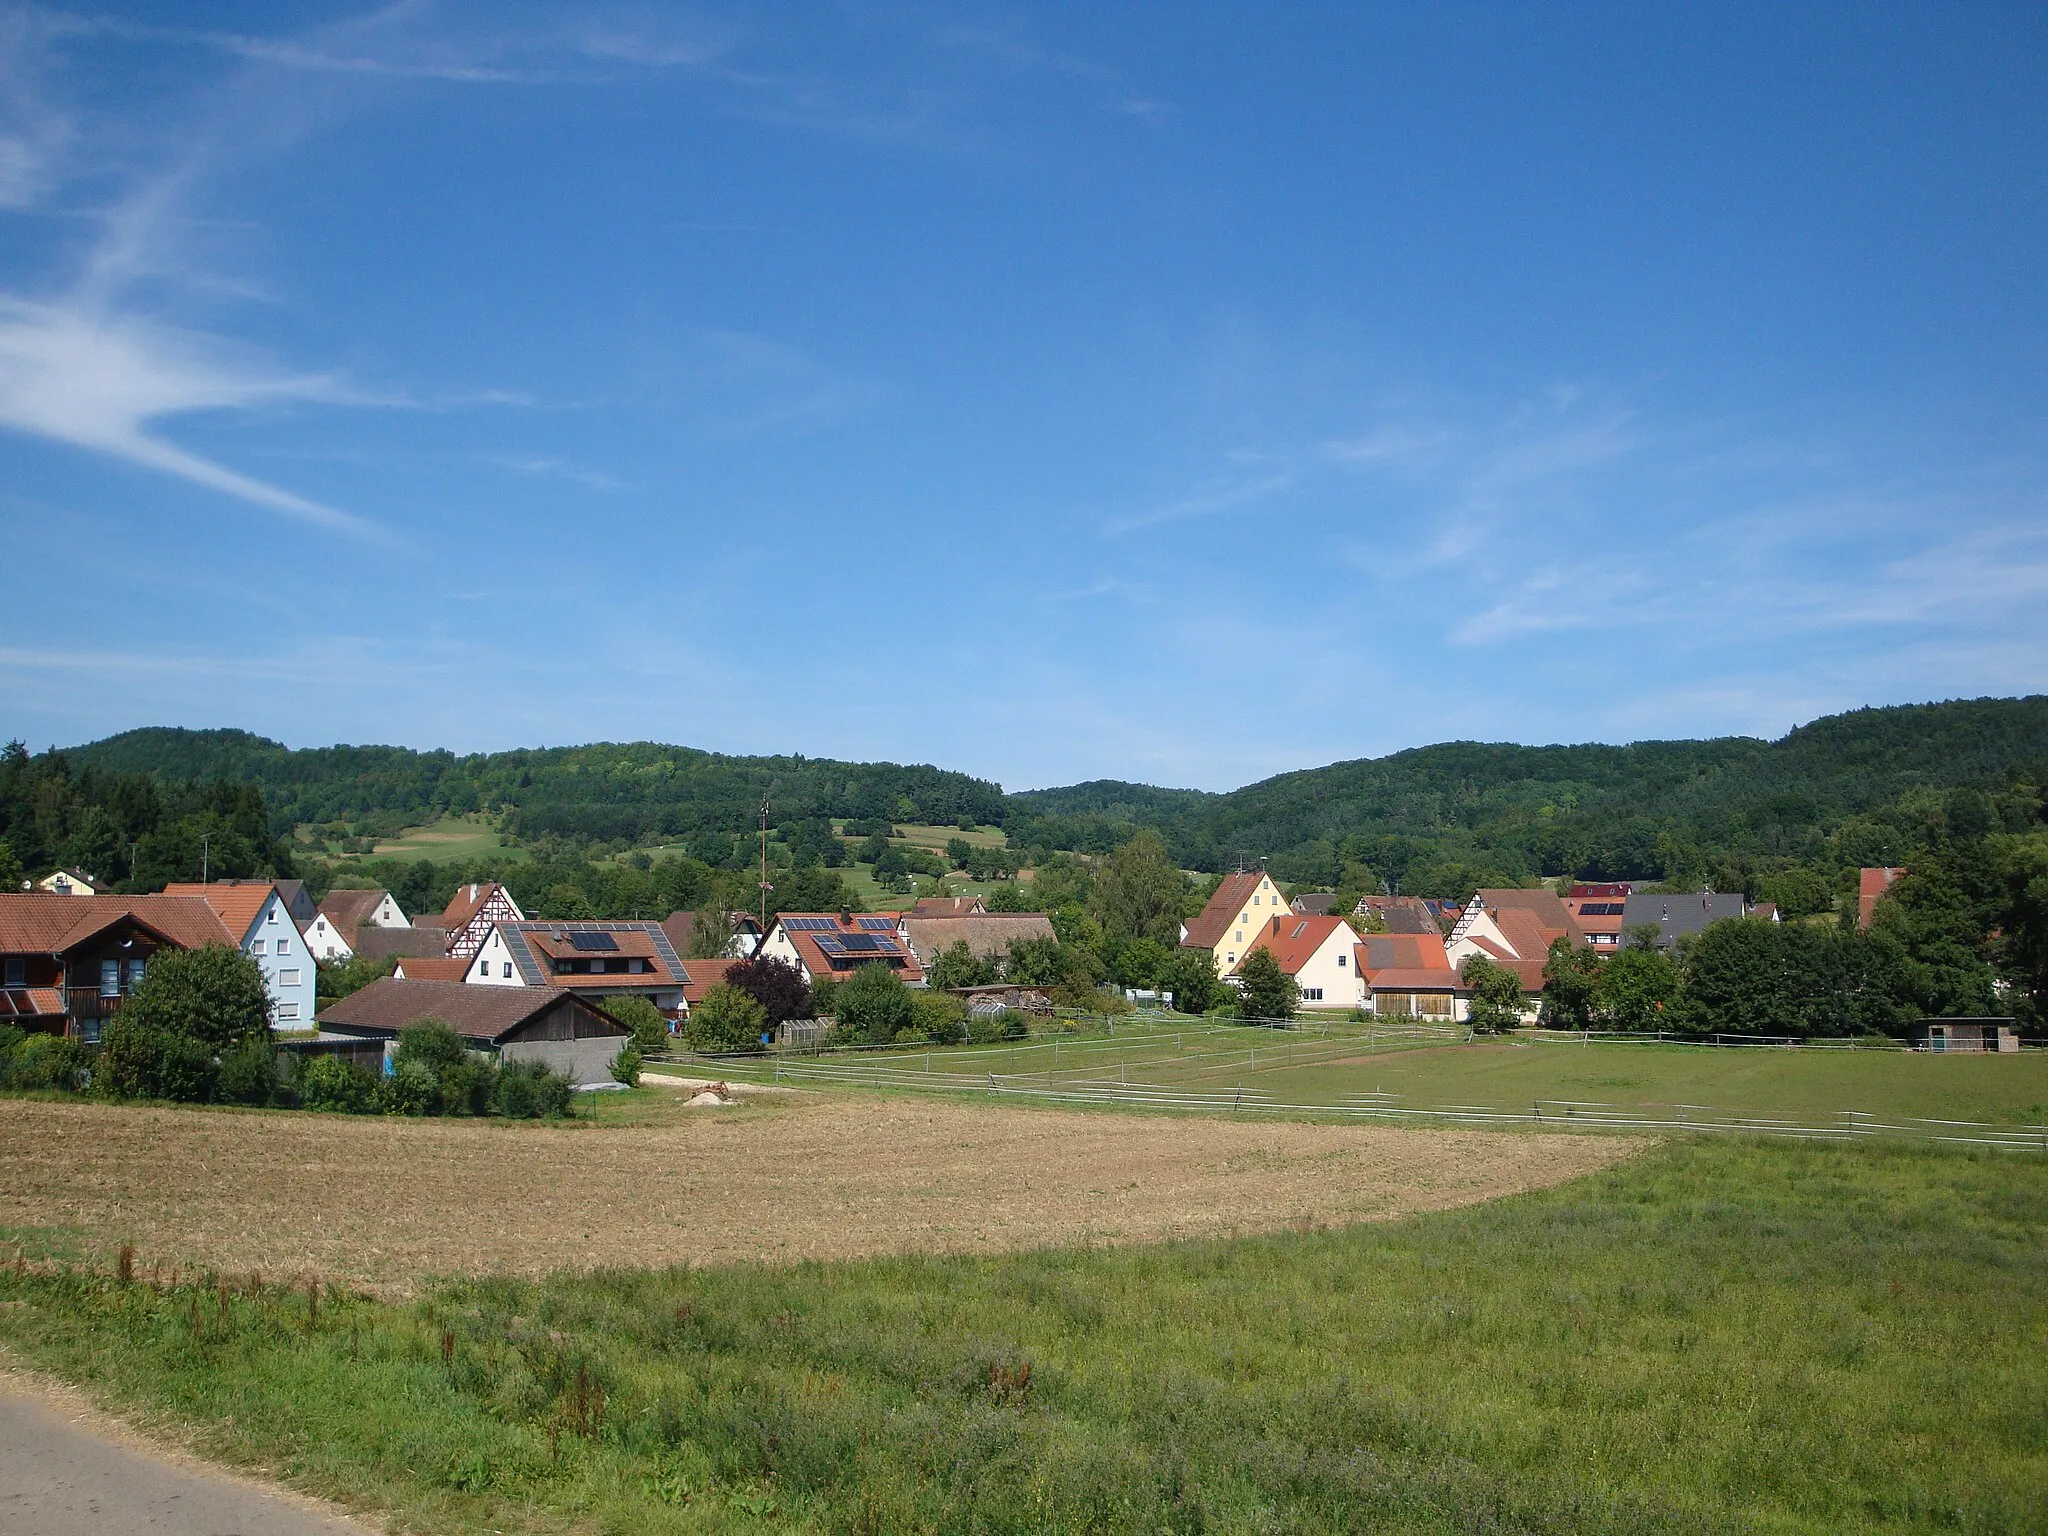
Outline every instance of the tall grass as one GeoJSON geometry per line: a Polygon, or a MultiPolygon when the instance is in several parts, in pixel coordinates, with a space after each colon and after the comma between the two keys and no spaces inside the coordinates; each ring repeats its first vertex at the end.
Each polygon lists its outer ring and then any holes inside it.
{"type": "Polygon", "coordinates": [[[624,1271],[442,1284],[411,1308],[341,1297],[192,1279],[152,1287],[146,1254],[134,1283],[31,1268],[1,1279],[0,1337],[36,1363],[196,1425],[205,1448],[435,1529],[1322,1532],[2041,1531],[2048,1512],[2048,1163],[1918,1148],[1676,1143],[1572,1187],[1385,1225],[1135,1249],[714,1270],[624,1271]]]}

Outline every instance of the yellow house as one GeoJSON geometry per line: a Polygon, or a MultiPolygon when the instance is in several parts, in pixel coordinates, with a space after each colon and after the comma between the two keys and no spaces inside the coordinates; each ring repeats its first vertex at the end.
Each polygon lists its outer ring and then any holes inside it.
{"type": "Polygon", "coordinates": [[[1254,870],[1227,875],[1200,914],[1182,926],[1181,947],[1207,949],[1212,955],[1219,977],[1229,974],[1269,918],[1289,912],[1288,905],[1266,873],[1254,870]]]}

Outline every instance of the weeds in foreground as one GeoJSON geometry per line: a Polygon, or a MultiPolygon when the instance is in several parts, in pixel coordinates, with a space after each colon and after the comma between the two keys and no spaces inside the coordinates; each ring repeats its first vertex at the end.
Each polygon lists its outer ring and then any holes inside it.
{"type": "Polygon", "coordinates": [[[1673,1144],[1591,1180],[1482,1207],[1336,1231],[1136,1249],[718,1270],[624,1271],[441,1284],[412,1307],[385,1306],[306,1277],[283,1284],[186,1275],[118,1257],[111,1273],[25,1258],[0,1277],[0,1337],[33,1362],[199,1424],[205,1450],[282,1468],[296,1483],[441,1530],[1202,1531],[2035,1531],[2048,1518],[2048,1164],[1929,1150],[1722,1144],[1673,1144]]]}

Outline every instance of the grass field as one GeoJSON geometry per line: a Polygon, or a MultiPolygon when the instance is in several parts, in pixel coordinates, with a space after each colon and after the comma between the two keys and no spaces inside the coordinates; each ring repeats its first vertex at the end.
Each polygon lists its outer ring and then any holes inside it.
{"type": "Polygon", "coordinates": [[[88,1384],[102,1400],[182,1433],[198,1449],[420,1529],[451,1532],[889,1531],[1072,1532],[2036,1532],[2048,1526],[2048,1168],[2041,1158],[1905,1147],[1679,1139],[1576,1182],[1479,1206],[1333,1230],[1127,1248],[706,1269],[626,1269],[441,1285],[404,1307],[246,1283],[158,1288],[0,1269],[0,1341],[28,1363],[88,1384]]]}
{"type": "MultiPolygon", "coordinates": [[[[485,818],[474,815],[444,817],[428,825],[407,829],[398,837],[379,840],[369,857],[442,862],[473,859],[487,856],[516,859],[526,857],[526,851],[507,845],[485,818]]],[[[350,862],[366,856],[332,855],[336,862],[350,862]]]]}
{"type": "Polygon", "coordinates": [[[35,1231],[103,1264],[127,1241],[159,1263],[326,1277],[391,1296],[407,1294],[430,1274],[538,1273],[599,1263],[652,1265],[835,1258],[907,1251],[968,1253],[1082,1242],[1121,1243],[1377,1218],[1485,1199],[1600,1168],[1635,1149],[1620,1141],[1447,1130],[1410,1135],[1385,1126],[1200,1121],[845,1094],[769,1094],[736,1108],[686,1110],[674,1089],[651,1088],[590,1103],[597,1120],[559,1126],[0,1099],[0,1228],[35,1231]]]}
{"type": "MultiPolygon", "coordinates": [[[[784,1079],[827,1086],[834,1071],[881,1086],[920,1087],[954,1076],[967,1092],[983,1091],[992,1072],[999,1087],[1024,1092],[1118,1088],[1226,1102],[1240,1088],[1252,1104],[1415,1111],[1472,1108],[1562,1121],[1587,1116],[1595,1105],[1650,1122],[1769,1117],[1816,1127],[1949,1121],[2032,1127],[2048,1122],[2048,1051],[2003,1055],[1938,1055],[1897,1050],[1713,1048],[1672,1044],[1568,1043],[1524,1039],[1448,1044],[1343,1023],[1284,1032],[1199,1023],[1126,1022],[1112,1035],[926,1051],[867,1053],[789,1064],[784,1079]]],[[[756,1076],[765,1068],[733,1063],[733,1072],[756,1076]]]]}

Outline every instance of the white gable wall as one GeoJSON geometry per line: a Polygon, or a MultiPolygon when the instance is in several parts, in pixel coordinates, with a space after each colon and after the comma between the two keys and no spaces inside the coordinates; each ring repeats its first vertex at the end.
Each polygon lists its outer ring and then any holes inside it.
{"type": "Polygon", "coordinates": [[[525,984],[503,933],[494,926],[472,960],[464,979],[468,984],[502,986],[521,986],[525,984]]]}
{"type": "Polygon", "coordinates": [[[279,894],[273,889],[242,940],[241,949],[256,960],[263,973],[271,1004],[272,1028],[283,1030],[313,1029],[317,1008],[316,961],[279,894]]]}

